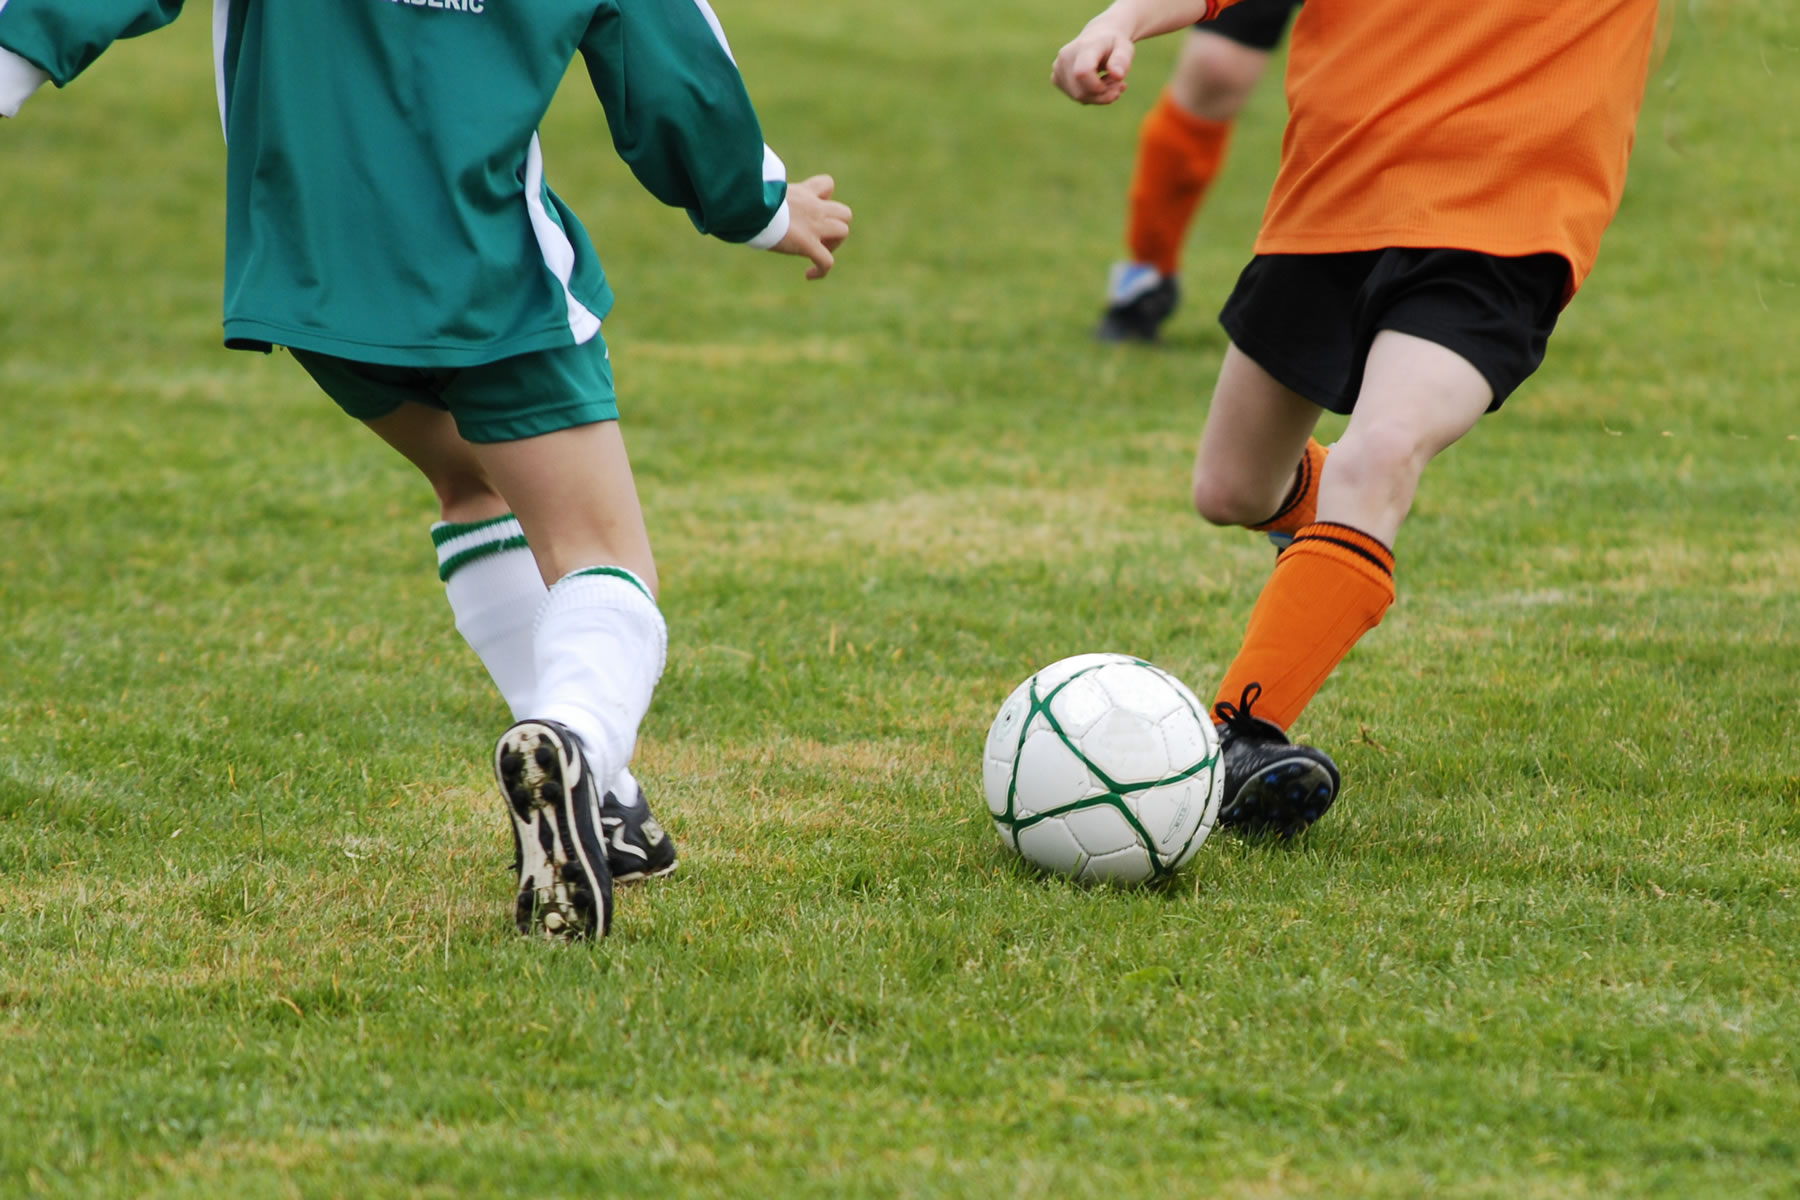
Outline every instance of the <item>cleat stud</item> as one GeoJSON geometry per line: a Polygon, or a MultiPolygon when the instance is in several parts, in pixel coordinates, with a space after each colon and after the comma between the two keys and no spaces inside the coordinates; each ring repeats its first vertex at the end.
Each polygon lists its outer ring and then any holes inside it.
{"type": "Polygon", "coordinates": [[[534,752],[534,758],[539,768],[547,772],[555,769],[557,765],[557,756],[554,748],[545,742],[540,742],[534,752]]]}

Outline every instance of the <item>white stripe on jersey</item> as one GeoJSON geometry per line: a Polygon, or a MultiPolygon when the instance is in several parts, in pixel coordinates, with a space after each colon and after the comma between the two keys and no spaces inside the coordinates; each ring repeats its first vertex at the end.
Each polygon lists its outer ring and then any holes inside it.
{"type": "Polygon", "coordinates": [[[763,178],[765,182],[778,181],[786,181],[787,177],[785,165],[776,153],[765,143],[763,161],[763,178]]]}
{"type": "Polygon", "coordinates": [[[599,332],[601,321],[574,297],[568,286],[575,263],[575,251],[565,232],[549,215],[544,204],[544,181],[543,158],[538,134],[534,132],[529,146],[524,184],[525,198],[533,230],[546,266],[561,284],[567,304],[568,320],[576,344],[585,344],[599,332]]]}
{"type": "Polygon", "coordinates": [[[701,12],[727,56],[736,65],[726,36],[715,12],[710,5],[707,0],[693,0],[701,12]]]}
{"type": "MultiPolygon", "coordinates": [[[[752,249],[765,250],[771,248],[787,234],[790,223],[790,208],[785,200],[764,229],[746,243],[752,249]]],[[[714,10],[706,0],[693,0],[710,27],[726,56],[736,65],[728,40],[714,10]]],[[[772,149],[764,144],[763,177],[765,182],[786,181],[787,175],[785,165],[772,149]]]]}
{"type": "Polygon", "coordinates": [[[213,23],[213,43],[216,86],[222,133],[228,142],[229,138],[227,116],[226,73],[225,57],[229,32],[232,0],[214,0],[213,23]]]}
{"type": "MultiPolygon", "coordinates": [[[[746,243],[751,249],[764,250],[770,249],[786,236],[790,226],[791,214],[788,202],[784,199],[778,210],[765,228],[746,243]]],[[[772,149],[764,144],[763,173],[764,182],[785,181],[787,177],[785,165],[772,149]]]]}

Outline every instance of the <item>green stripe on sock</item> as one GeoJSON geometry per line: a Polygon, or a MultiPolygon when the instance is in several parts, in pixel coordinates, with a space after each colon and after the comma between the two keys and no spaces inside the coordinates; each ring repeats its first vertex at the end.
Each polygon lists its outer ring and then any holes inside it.
{"type": "Polygon", "coordinates": [[[434,546],[440,547],[451,539],[469,534],[490,527],[516,520],[513,514],[508,513],[501,516],[476,522],[462,522],[456,523],[442,522],[433,526],[431,533],[434,546]]]}
{"type": "Polygon", "coordinates": [[[475,561],[507,551],[529,548],[524,536],[514,536],[500,540],[481,544],[454,554],[440,564],[440,580],[447,582],[455,572],[475,561]]]}
{"type": "Polygon", "coordinates": [[[607,576],[619,578],[633,585],[653,604],[657,603],[645,584],[633,573],[623,568],[606,566],[583,569],[571,573],[569,578],[591,576],[607,576]]]}

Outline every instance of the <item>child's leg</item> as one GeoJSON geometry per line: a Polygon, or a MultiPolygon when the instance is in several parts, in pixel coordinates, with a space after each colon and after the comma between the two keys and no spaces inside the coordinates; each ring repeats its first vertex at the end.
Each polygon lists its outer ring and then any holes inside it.
{"type": "Polygon", "coordinates": [[[1141,123],[1128,198],[1126,233],[1128,260],[1113,266],[1109,281],[1107,310],[1096,333],[1104,341],[1154,340],[1160,328],[1179,306],[1180,290],[1176,277],[1186,236],[1197,211],[1224,164],[1235,120],[1264,72],[1286,22],[1286,9],[1263,0],[1228,11],[1239,15],[1255,7],[1267,12],[1228,20],[1229,30],[1197,29],[1187,37],[1167,88],[1141,123]]]}
{"type": "Polygon", "coordinates": [[[1319,520],[1354,527],[1390,547],[1410,509],[1426,464],[1472,429],[1491,404],[1494,392],[1485,376],[1463,356],[1425,338],[1385,329],[1373,341],[1356,408],[1325,469],[1318,504],[1319,520]]]}
{"type": "Polygon", "coordinates": [[[1394,599],[1392,541],[1410,506],[1426,463],[1473,428],[1495,395],[1486,378],[1467,359],[1433,342],[1389,330],[1375,336],[1353,415],[1324,467],[1316,522],[1300,530],[1281,556],[1252,613],[1246,637],[1219,690],[1215,701],[1237,703],[1253,683],[1262,686],[1255,714],[1285,729],[1297,718],[1329,674],[1360,637],[1379,622],[1394,599]]]}
{"type": "Polygon", "coordinates": [[[509,514],[506,503],[484,473],[471,445],[461,437],[449,412],[417,403],[403,403],[384,416],[364,420],[366,425],[422,472],[438,497],[443,522],[476,523],[509,514]]]}
{"type": "MultiPolygon", "coordinates": [[[[431,530],[456,627],[486,667],[516,721],[535,712],[536,679],[534,631],[548,591],[519,522],[481,468],[474,446],[462,438],[448,412],[416,404],[404,404],[389,415],[364,422],[419,469],[439,497],[442,519],[431,530]]],[[[626,768],[605,787],[611,803],[628,810],[640,805],[642,790],[626,768]]]]}
{"type": "Polygon", "coordinates": [[[518,440],[480,444],[474,448],[483,470],[512,505],[546,582],[554,579],[538,618],[534,646],[537,686],[531,715],[565,725],[579,736],[596,779],[612,780],[629,764],[638,729],[664,665],[667,631],[654,598],[657,574],[618,421],[607,420],[518,440]]]}
{"type": "Polygon", "coordinates": [[[456,627],[485,666],[516,720],[532,711],[536,674],[533,653],[533,628],[547,591],[519,524],[481,466],[472,445],[461,437],[449,412],[407,402],[388,414],[364,422],[419,469],[438,495],[442,518],[431,531],[456,627]]]}
{"type": "Polygon", "coordinates": [[[1314,452],[1311,434],[1322,412],[1317,405],[1282,385],[1234,344],[1228,346],[1197,451],[1193,480],[1193,501],[1198,514],[1211,523],[1269,528],[1271,516],[1310,510],[1317,484],[1316,461],[1322,461],[1323,451],[1314,452]]]}
{"type": "Polygon", "coordinates": [[[1187,38],[1170,84],[1140,126],[1137,156],[1130,190],[1127,241],[1132,261],[1152,265],[1164,276],[1176,274],[1186,233],[1208,189],[1223,166],[1234,122],[1265,69],[1270,54],[1208,32],[1196,31],[1187,38]]]}
{"type": "Polygon", "coordinates": [[[394,367],[360,363],[296,349],[293,356],[347,413],[366,422],[428,475],[447,516],[468,527],[440,540],[440,564],[453,585],[459,565],[523,553],[527,533],[537,545],[530,571],[500,571],[513,594],[504,609],[508,652],[490,662],[511,704],[533,712],[501,736],[494,765],[511,816],[519,884],[514,918],[519,929],[576,937],[603,936],[611,924],[615,851],[633,879],[667,873],[675,867],[674,850],[625,770],[664,659],[667,635],[653,596],[654,566],[622,441],[604,343],[597,340],[458,370],[394,367]],[[613,780],[637,802],[628,807],[601,793],[613,780]],[[454,426],[424,410],[441,405],[454,415],[454,426]],[[518,519],[507,517],[503,495],[517,503],[518,519]],[[528,642],[521,637],[535,608],[536,624],[528,642]],[[565,576],[545,593],[544,575],[565,576]]]}
{"type": "Polygon", "coordinates": [[[523,933],[540,929],[556,935],[603,936],[611,923],[613,882],[668,873],[676,867],[674,847],[641,802],[621,808],[615,791],[631,783],[624,774],[666,658],[667,630],[654,598],[655,568],[618,420],[606,418],[475,447],[483,469],[511,502],[545,579],[554,579],[536,621],[533,650],[537,681],[531,714],[504,733],[496,749],[495,770],[512,814],[520,875],[514,921],[523,933]]]}

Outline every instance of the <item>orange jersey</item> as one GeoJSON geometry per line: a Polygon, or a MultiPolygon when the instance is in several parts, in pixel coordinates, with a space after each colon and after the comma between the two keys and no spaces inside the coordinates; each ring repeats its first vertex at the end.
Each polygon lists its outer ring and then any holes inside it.
{"type": "Polygon", "coordinates": [[[1293,30],[1287,81],[1290,116],[1278,175],[1255,249],[1260,254],[1329,253],[1397,247],[1448,247],[1504,256],[1556,252],[1572,264],[1571,296],[1592,268],[1600,240],[1620,202],[1654,39],[1659,0],[1307,0],[1293,30]]]}

